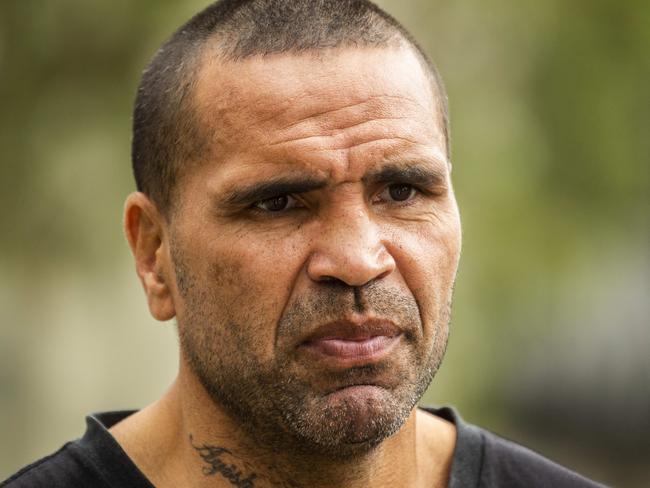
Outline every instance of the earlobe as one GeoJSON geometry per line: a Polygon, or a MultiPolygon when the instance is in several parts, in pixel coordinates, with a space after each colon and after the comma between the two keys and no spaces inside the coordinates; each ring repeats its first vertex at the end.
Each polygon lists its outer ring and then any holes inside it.
{"type": "Polygon", "coordinates": [[[162,321],[169,320],[175,316],[175,309],[173,301],[171,282],[173,276],[166,235],[166,222],[156,207],[146,195],[140,192],[135,192],[128,196],[125,203],[124,218],[124,230],[135,261],[136,271],[140,279],[147,297],[150,311],[153,317],[162,321]]]}

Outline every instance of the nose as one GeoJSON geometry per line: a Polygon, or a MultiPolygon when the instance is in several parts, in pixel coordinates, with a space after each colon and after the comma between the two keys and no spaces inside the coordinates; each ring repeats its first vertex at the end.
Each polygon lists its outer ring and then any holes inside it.
{"type": "Polygon", "coordinates": [[[372,281],[389,275],[396,267],[395,260],[385,247],[378,225],[370,220],[370,216],[364,211],[360,210],[338,215],[323,223],[307,265],[307,273],[312,280],[317,282],[335,280],[342,282],[350,286],[362,286],[372,281]]]}

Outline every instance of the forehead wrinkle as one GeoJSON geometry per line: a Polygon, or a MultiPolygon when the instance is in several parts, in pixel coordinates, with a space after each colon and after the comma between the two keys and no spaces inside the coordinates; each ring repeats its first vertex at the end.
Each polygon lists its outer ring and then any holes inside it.
{"type": "Polygon", "coordinates": [[[445,175],[445,179],[449,179],[449,165],[444,151],[440,150],[431,151],[430,147],[422,144],[413,144],[409,141],[396,144],[394,140],[385,140],[385,144],[375,144],[369,157],[367,146],[373,143],[365,143],[349,150],[344,149],[333,151],[337,153],[338,163],[330,166],[327,172],[331,187],[343,183],[356,183],[361,182],[365,184],[371,181],[373,175],[381,172],[387,167],[407,167],[419,164],[432,167],[431,171],[445,175]],[[375,161],[370,166],[366,165],[368,160],[375,161]]]}
{"type": "Polygon", "coordinates": [[[355,101],[333,109],[309,114],[306,119],[292,123],[288,129],[282,129],[275,132],[270,131],[265,143],[270,147],[286,145],[291,150],[325,151],[356,148],[375,141],[383,143],[392,139],[418,145],[432,140],[443,141],[444,137],[437,124],[429,122],[435,114],[423,112],[421,105],[411,98],[391,95],[375,95],[360,101],[355,101]],[[411,110],[404,110],[404,104],[395,105],[395,101],[413,102],[411,110]],[[387,98],[394,103],[385,103],[387,98]]]}
{"type": "MultiPolygon", "coordinates": [[[[376,93],[368,92],[364,77],[374,74],[372,70],[362,72],[359,78],[346,62],[359,57],[359,50],[344,49],[335,51],[345,57],[341,61],[346,68],[339,71],[339,60],[325,57],[316,61],[326,71],[323,77],[332,79],[333,83],[317,83],[322,73],[313,76],[315,70],[298,62],[302,57],[314,61],[314,55],[283,54],[241,61],[211,60],[203,64],[197,91],[201,107],[201,115],[210,134],[213,148],[218,148],[220,158],[225,157],[230,148],[241,153],[237,159],[256,159],[255,152],[269,142],[278,142],[282,132],[307,132],[301,124],[314,125],[311,130],[321,136],[334,135],[339,131],[367,125],[368,111],[377,120],[397,120],[412,119],[429,133],[428,138],[443,140],[441,127],[436,123],[435,91],[431,91],[426,70],[418,70],[425,75],[414,77],[408,69],[413,64],[409,61],[401,64],[396,76],[380,76],[379,84],[373,85],[376,93]],[[407,117],[399,116],[399,107],[409,107],[407,117]],[[340,80],[350,79],[350,84],[341,89],[340,80]],[[277,140],[270,141],[270,135],[277,140]]],[[[362,153],[368,151],[377,152],[372,143],[383,148],[396,138],[407,144],[422,144],[426,140],[418,141],[422,131],[414,131],[412,127],[401,126],[401,131],[394,131],[388,136],[379,130],[369,137],[342,141],[333,146],[339,165],[352,168],[354,160],[367,158],[362,153]]],[[[315,146],[302,145],[302,149],[311,153],[331,153],[333,147],[326,147],[325,140],[314,137],[315,146]]],[[[285,159],[301,163],[297,150],[279,145],[277,155],[287,154],[285,159]]],[[[305,135],[288,133],[287,141],[293,137],[306,140],[305,135]]],[[[391,50],[373,49],[374,55],[385,55],[391,50]]],[[[415,62],[420,69],[420,60],[415,56],[415,62]]],[[[325,162],[331,158],[318,157],[325,162]]],[[[401,124],[393,124],[399,129],[401,124]]]]}
{"type": "Polygon", "coordinates": [[[393,140],[387,142],[392,142],[379,151],[374,164],[367,166],[362,160],[360,165],[356,165],[356,158],[346,150],[330,151],[338,154],[325,157],[331,163],[325,166],[307,163],[297,166],[288,162],[283,163],[267,162],[262,164],[254,163],[243,163],[225,170],[218,179],[219,185],[210,189],[214,195],[232,193],[235,188],[253,185],[257,182],[280,180],[290,181],[309,180],[322,182],[322,189],[331,191],[341,187],[356,184],[368,185],[373,183],[375,177],[388,169],[405,168],[415,165],[433,166],[429,172],[441,174],[441,180],[447,180],[446,159],[438,150],[433,153],[427,149],[423,151],[409,143],[408,145],[400,144],[396,147],[393,140]],[[339,160],[331,164],[334,159],[339,160]]]}
{"type": "MultiPolygon", "coordinates": [[[[226,102],[230,102],[237,97],[245,99],[252,97],[259,102],[274,103],[284,100],[291,107],[301,108],[311,99],[315,98],[320,102],[326,94],[329,101],[342,94],[340,84],[330,83],[328,87],[327,79],[335,80],[339,77],[348,75],[345,84],[345,96],[349,97],[359,90],[363,93],[367,86],[363,79],[357,77],[357,72],[344,69],[345,63],[351,59],[362,61],[367,57],[377,57],[379,62],[388,56],[398,54],[400,59],[408,68],[408,75],[402,72],[400,76],[383,76],[381,82],[387,87],[394,87],[396,81],[413,80],[415,85],[427,80],[420,88],[426,88],[428,105],[435,101],[428,82],[429,77],[416,54],[410,48],[401,46],[387,47],[342,47],[310,52],[276,54],[265,56],[255,56],[237,61],[228,60],[218,55],[203,55],[200,65],[198,92],[204,92],[211,84],[227,90],[226,102]],[[415,65],[422,76],[413,77],[410,74],[415,65]],[[257,82],[249,85],[241,83],[244,79],[257,82]],[[310,93],[313,84],[318,84],[316,93],[310,93]],[[302,100],[300,104],[289,103],[298,98],[302,100]],[[213,79],[217,83],[207,83],[213,79]],[[260,93],[260,86],[265,87],[260,93]]],[[[253,108],[257,111],[263,110],[266,104],[257,102],[253,108]]],[[[433,110],[433,106],[421,107],[426,110],[433,110]]],[[[410,98],[410,102],[417,102],[414,98],[410,98]]]]}
{"type": "Polygon", "coordinates": [[[322,149],[348,149],[363,144],[369,143],[373,140],[380,141],[388,140],[392,138],[397,139],[401,139],[416,144],[417,142],[406,137],[393,134],[389,137],[371,137],[372,140],[363,140],[364,127],[372,131],[372,127],[367,127],[374,125],[379,121],[394,121],[408,119],[408,117],[378,117],[371,120],[365,120],[361,122],[356,122],[341,128],[321,130],[318,134],[313,135],[295,136],[290,137],[268,142],[267,145],[270,147],[301,142],[305,144],[313,142],[317,145],[317,141],[341,140],[340,145],[322,149]],[[346,132],[351,130],[351,133],[346,132]]]}
{"type": "Polygon", "coordinates": [[[215,145],[224,149],[244,139],[250,139],[255,133],[263,134],[263,128],[259,126],[279,118],[293,107],[296,100],[301,97],[301,93],[296,93],[282,99],[277,97],[270,103],[268,92],[250,89],[237,80],[233,80],[231,69],[239,70],[241,62],[220,62],[210,59],[201,65],[194,98],[198,117],[206,135],[215,145]]]}
{"type": "MultiPolygon", "coordinates": [[[[404,118],[408,117],[388,117],[390,104],[381,102],[386,99],[413,103],[424,110],[424,107],[414,99],[397,95],[383,94],[377,94],[364,97],[350,102],[346,102],[341,106],[332,109],[324,110],[315,107],[310,110],[317,110],[311,113],[309,108],[305,108],[306,115],[300,115],[298,120],[280,128],[280,130],[287,130],[307,122],[323,119],[327,120],[332,118],[340,112],[345,112],[361,116],[368,115],[374,111],[377,115],[373,117],[374,119],[404,118]]],[[[317,106],[322,105],[323,95],[323,90],[305,98],[314,98],[318,102],[317,106]]],[[[356,125],[353,123],[339,128],[343,129],[356,125]]],[[[303,97],[301,107],[306,106],[303,97]]]]}

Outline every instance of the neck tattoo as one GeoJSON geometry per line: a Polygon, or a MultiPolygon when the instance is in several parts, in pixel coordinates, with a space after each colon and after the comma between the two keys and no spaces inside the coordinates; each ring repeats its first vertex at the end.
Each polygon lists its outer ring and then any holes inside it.
{"type": "Polygon", "coordinates": [[[192,434],[189,438],[192,446],[199,454],[205,464],[202,469],[204,476],[211,476],[220,475],[237,488],[255,488],[255,479],[259,476],[254,472],[244,474],[244,470],[240,469],[233,463],[228,460],[234,458],[234,462],[238,462],[243,463],[243,461],[232,453],[229,449],[223,447],[208,445],[207,444],[199,445],[194,444],[192,434]]]}

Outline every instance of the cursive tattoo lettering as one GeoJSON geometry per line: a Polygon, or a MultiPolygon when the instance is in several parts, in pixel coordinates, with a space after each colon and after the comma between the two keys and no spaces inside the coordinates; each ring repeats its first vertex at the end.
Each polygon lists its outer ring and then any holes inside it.
{"type": "Polygon", "coordinates": [[[231,463],[223,458],[232,457],[238,459],[229,449],[222,447],[207,445],[195,445],[190,434],[190,442],[192,446],[199,454],[206,464],[202,469],[203,474],[207,476],[212,476],[219,474],[229,481],[232,485],[238,488],[255,488],[254,480],[257,478],[257,474],[252,472],[246,476],[236,465],[231,463]]]}

